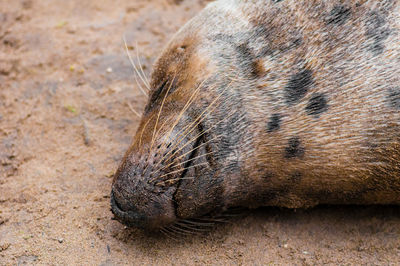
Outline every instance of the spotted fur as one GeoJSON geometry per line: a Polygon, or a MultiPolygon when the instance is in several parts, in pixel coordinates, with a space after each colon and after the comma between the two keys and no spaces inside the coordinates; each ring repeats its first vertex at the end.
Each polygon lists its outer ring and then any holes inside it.
{"type": "Polygon", "coordinates": [[[207,215],[215,215],[234,207],[282,206],[291,208],[310,207],[319,204],[400,204],[400,2],[395,0],[370,1],[360,0],[220,0],[210,4],[175,35],[156,62],[152,75],[150,99],[135,137],[114,177],[112,192],[112,209],[118,219],[129,225],[153,229],[177,230],[190,225],[193,219],[207,215]]]}

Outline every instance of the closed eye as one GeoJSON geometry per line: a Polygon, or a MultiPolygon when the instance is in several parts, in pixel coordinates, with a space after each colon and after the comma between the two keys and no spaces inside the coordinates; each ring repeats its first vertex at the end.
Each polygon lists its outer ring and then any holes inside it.
{"type": "Polygon", "coordinates": [[[151,95],[151,97],[146,108],[145,112],[148,112],[155,107],[157,100],[161,95],[165,88],[168,82],[166,79],[151,95]]]}
{"type": "Polygon", "coordinates": [[[165,87],[166,87],[167,81],[164,81],[155,91],[152,95],[151,99],[151,103],[152,102],[158,99],[160,96],[165,87]]]}

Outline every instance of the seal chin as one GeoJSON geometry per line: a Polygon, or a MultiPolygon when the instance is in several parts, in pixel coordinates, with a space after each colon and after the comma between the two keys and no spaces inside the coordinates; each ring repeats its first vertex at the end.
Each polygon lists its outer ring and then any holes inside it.
{"type": "Polygon", "coordinates": [[[174,213],[160,213],[156,216],[151,217],[147,214],[141,213],[132,206],[127,206],[123,199],[119,201],[120,195],[115,195],[119,192],[115,192],[113,188],[111,195],[111,210],[117,220],[126,225],[130,227],[134,227],[147,230],[154,231],[158,229],[169,225],[175,222],[176,220],[174,213]]]}

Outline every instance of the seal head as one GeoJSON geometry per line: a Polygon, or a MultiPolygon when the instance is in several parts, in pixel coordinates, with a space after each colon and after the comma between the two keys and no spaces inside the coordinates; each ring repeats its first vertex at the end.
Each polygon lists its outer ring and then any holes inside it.
{"type": "Polygon", "coordinates": [[[400,78],[400,6],[398,1],[362,1],[356,0],[338,1],[323,1],[221,0],[212,3],[180,30],[169,43],[156,63],[152,74],[150,96],[137,132],[114,177],[111,196],[112,210],[118,220],[128,225],[153,230],[163,229],[182,230],[198,222],[200,217],[217,215],[232,207],[278,206],[291,208],[310,207],[320,204],[400,204],[400,78]]]}
{"type": "Polygon", "coordinates": [[[114,177],[111,195],[111,206],[116,218],[127,225],[149,229],[156,229],[165,227],[178,221],[201,216],[217,210],[216,206],[220,204],[221,190],[220,181],[216,177],[217,166],[216,157],[212,155],[211,147],[215,138],[211,139],[211,131],[206,124],[210,118],[210,114],[221,102],[222,98],[214,93],[215,81],[206,78],[214,70],[208,55],[201,50],[206,46],[204,41],[199,40],[196,29],[192,26],[199,23],[190,23],[175,36],[155,65],[151,81],[151,93],[140,124],[134,139],[114,177]]]}

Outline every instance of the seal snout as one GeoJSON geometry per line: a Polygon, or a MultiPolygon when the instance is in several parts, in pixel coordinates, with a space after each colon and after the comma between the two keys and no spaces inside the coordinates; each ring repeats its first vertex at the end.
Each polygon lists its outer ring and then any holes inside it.
{"type": "MultiPolygon", "coordinates": [[[[152,230],[153,229],[159,228],[174,221],[175,217],[173,206],[171,206],[170,201],[160,196],[157,201],[146,200],[141,197],[136,196],[145,194],[139,190],[137,195],[129,193],[120,188],[113,186],[111,193],[111,210],[117,220],[128,226],[133,226],[139,228],[152,230]]],[[[157,197],[150,195],[150,193],[145,193],[150,197],[157,197]]]]}
{"type": "Polygon", "coordinates": [[[114,188],[111,193],[111,210],[117,219],[124,223],[128,225],[134,225],[138,227],[142,227],[142,225],[145,220],[143,215],[137,215],[139,214],[133,211],[125,211],[125,207],[117,200],[115,195],[114,188]]]}
{"type": "Polygon", "coordinates": [[[161,157],[169,157],[168,152],[172,153],[175,151],[165,150],[169,146],[154,143],[153,148],[143,148],[136,150],[131,150],[125,157],[122,163],[115,174],[111,194],[111,209],[117,220],[127,225],[151,230],[161,228],[176,221],[175,208],[173,197],[177,188],[176,183],[179,180],[173,175],[169,178],[170,167],[174,166],[171,160],[177,156],[173,155],[169,160],[162,161],[161,157]],[[164,182],[170,180],[174,178],[173,182],[164,182]]]}
{"type": "MultiPolygon", "coordinates": [[[[179,190],[183,180],[187,183],[193,179],[194,173],[194,168],[204,164],[197,161],[204,158],[199,153],[205,153],[204,148],[201,144],[203,140],[203,134],[199,137],[200,133],[196,131],[192,134],[198,137],[188,136],[180,141],[172,142],[161,139],[149,144],[137,148],[133,148],[126,154],[122,163],[115,174],[111,194],[111,205],[112,211],[117,220],[127,225],[150,230],[155,230],[166,227],[174,223],[181,218],[177,213],[181,201],[175,198],[179,190]]],[[[176,134],[172,133],[170,138],[176,138],[176,134]]]]}

